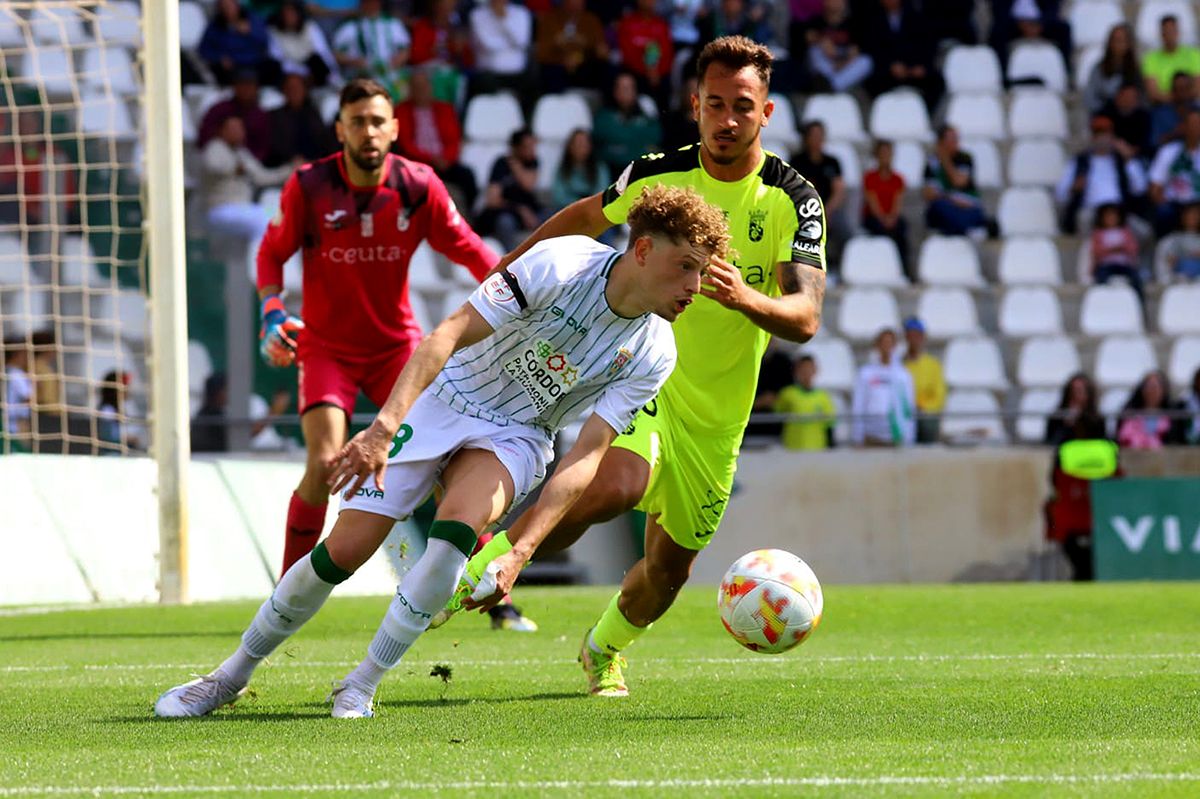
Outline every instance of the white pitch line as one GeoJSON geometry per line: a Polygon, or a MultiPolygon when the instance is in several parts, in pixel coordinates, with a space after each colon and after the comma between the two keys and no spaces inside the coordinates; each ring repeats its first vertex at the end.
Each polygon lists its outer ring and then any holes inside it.
{"type": "Polygon", "coordinates": [[[229,794],[279,793],[303,794],[307,793],[383,791],[410,791],[415,792],[496,790],[519,791],[574,791],[597,788],[622,789],[695,789],[795,787],[819,788],[856,787],[866,788],[904,786],[947,788],[1023,784],[1046,785],[1099,785],[1123,783],[1169,783],[1200,782],[1200,773],[1134,773],[1084,774],[995,774],[952,776],[881,775],[877,776],[819,776],[807,777],[640,780],[636,779],[606,780],[457,781],[437,782],[383,781],[364,783],[349,783],[274,785],[31,786],[0,788],[0,796],[59,795],[164,795],[190,793],[229,794]]]}

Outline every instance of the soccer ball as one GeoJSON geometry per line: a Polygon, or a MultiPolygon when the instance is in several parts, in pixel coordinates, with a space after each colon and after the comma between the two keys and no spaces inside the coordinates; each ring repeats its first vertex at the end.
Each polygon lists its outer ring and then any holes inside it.
{"type": "Polygon", "coordinates": [[[823,610],[822,590],[815,574],[803,560],[788,552],[776,549],[761,549],[746,554],[733,563],[727,571],[719,588],[718,607],[721,620],[729,634],[743,646],[755,652],[777,654],[789,650],[803,642],[819,624],[823,610]]]}

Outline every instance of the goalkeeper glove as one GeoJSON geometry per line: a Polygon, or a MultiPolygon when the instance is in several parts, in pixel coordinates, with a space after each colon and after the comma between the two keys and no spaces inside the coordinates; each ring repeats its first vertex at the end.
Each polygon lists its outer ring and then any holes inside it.
{"type": "Polygon", "coordinates": [[[260,353],[267,364],[277,368],[283,368],[295,363],[296,334],[304,328],[304,323],[299,318],[289,315],[279,295],[274,293],[263,300],[261,309],[262,325],[260,332],[260,353]]]}

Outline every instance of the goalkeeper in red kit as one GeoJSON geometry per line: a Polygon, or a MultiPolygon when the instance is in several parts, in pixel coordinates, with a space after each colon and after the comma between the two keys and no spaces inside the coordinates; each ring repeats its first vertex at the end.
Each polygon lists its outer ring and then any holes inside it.
{"type": "Polygon", "coordinates": [[[257,283],[262,312],[261,353],[275,367],[298,366],[299,410],[307,450],[306,471],[288,506],[282,573],[313,549],[322,533],[329,495],[327,463],[347,440],[349,419],[360,391],[381,407],[423,334],[408,301],[409,258],[423,240],[481,280],[499,260],[462,218],[443,184],[430,167],[389,153],[398,132],[387,88],[370,79],[356,79],[342,89],[336,131],[343,151],[299,168],[284,185],[279,214],[270,224],[257,254],[257,283]],[[303,252],[303,321],[289,315],[280,296],[284,263],[300,248],[303,252]]]}

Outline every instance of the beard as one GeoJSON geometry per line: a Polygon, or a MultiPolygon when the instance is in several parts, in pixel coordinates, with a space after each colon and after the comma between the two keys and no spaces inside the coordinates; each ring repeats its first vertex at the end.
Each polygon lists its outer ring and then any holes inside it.
{"type": "Polygon", "coordinates": [[[375,156],[365,156],[358,150],[354,150],[347,148],[347,154],[357,167],[368,172],[378,169],[382,164],[386,155],[387,150],[380,150],[375,156]]]}
{"type": "Polygon", "coordinates": [[[759,134],[756,130],[755,135],[744,141],[732,143],[732,148],[723,153],[716,150],[714,146],[709,146],[708,141],[716,142],[715,135],[704,143],[704,148],[713,162],[723,166],[734,164],[740,159],[744,157],[759,134]]]}

